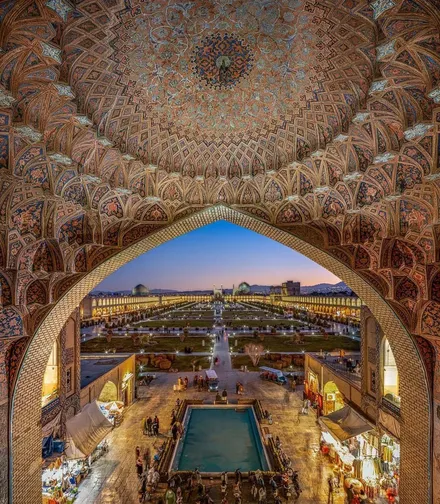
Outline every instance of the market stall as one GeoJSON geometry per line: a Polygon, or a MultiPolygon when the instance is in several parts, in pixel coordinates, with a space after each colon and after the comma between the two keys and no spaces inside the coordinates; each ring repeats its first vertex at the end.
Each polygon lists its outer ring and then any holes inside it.
{"type": "Polygon", "coordinates": [[[104,438],[112,429],[114,425],[103,415],[96,401],[85,406],[81,412],[66,422],[66,437],[64,454],[54,460],[46,460],[43,464],[42,480],[43,488],[42,492],[43,498],[43,504],[68,504],[74,502],[78,491],[79,484],[89,473],[91,464],[108,451],[108,444],[104,438]]]}
{"type": "Polygon", "coordinates": [[[357,493],[364,492],[369,502],[377,503],[382,502],[399,502],[398,493],[400,453],[398,442],[386,436],[379,436],[374,427],[349,406],[346,407],[319,419],[322,428],[321,443],[321,451],[328,456],[334,464],[334,472],[339,481],[343,480],[346,491],[350,486],[357,493]]]}
{"type": "Polygon", "coordinates": [[[123,418],[124,408],[124,403],[121,401],[113,401],[109,402],[99,402],[99,407],[103,415],[111,422],[114,427],[118,427],[121,423],[123,418]]]}

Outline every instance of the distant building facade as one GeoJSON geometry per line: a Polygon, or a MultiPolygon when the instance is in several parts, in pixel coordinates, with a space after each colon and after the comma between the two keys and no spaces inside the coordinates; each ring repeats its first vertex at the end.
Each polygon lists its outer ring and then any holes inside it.
{"type": "Polygon", "coordinates": [[[130,296],[128,295],[113,295],[97,296],[89,295],[84,298],[80,305],[80,310],[81,320],[85,320],[105,318],[111,318],[117,316],[140,311],[150,308],[155,308],[161,306],[171,305],[186,300],[183,296],[177,295],[171,296],[138,294],[130,296]]]}
{"type": "Polygon", "coordinates": [[[300,294],[300,289],[301,285],[300,282],[294,282],[290,280],[288,280],[282,284],[282,295],[285,296],[299,296],[300,294]]]}

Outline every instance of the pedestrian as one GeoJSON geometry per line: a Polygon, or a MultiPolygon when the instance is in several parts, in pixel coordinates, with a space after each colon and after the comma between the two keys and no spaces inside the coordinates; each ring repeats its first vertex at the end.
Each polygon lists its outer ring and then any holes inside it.
{"type": "Polygon", "coordinates": [[[181,488],[180,485],[177,489],[176,496],[176,504],[183,504],[183,497],[181,488]]]}
{"type": "Polygon", "coordinates": [[[176,423],[175,423],[172,428],[172,436],[174,441],[176,441],[178,436],[178,427],[176,423]]]}
{"type": "Polygon", "coordinates": [[[255,502],[258,498],[258,488],[256,484],[254,482],[251,487],[251,494],[255,502]]]}
{"type": "Polygon", "coordinates": [[[158,422],[155,417],[152,424],[152,435],[157,437],[159,433],[159,426],[158,422]]]}
{"type": "Polygon", "coordinates": [[[235,483],[241,485],[242,479],[242,474],[239,468],[237,468],[235,472],[235,483]]]}
{"type": "Polygon", "coordinates": [[[168,489],[165,495],[165,503],[168,504],[176,504],[176,495],[173,490],[174,489],[169,488],[168,489]]]}
{"type": "Polygon", "coordinates": [[[224,481],[222,481],[221,486],[221,492],[222,498],[224,498],[226,497],[227,489],[227,483],[224,481]]]}
{"type": "Polygon", "coordinates": [[[146,423],[147,427],[147,432],[150,437],[152,434],[152,420],[150,416],[147,419],[146,423]]]}
{"type": "Polygon", "coordinates": [[[349,484],[351,485],[347,488],[345,488],[346,492],[347,501],[349,504],[353,504],[352,503],[353,500],[355,495],[354,493],[353,484],[349,484]]]}
{"type": "Polygon", "coordinates": [[[157,469],[156,467],[154,470],[154,472],[152,478],[152,484],[154,488],[154,490],[157,486],[160,480],[160,474],[157,469]]]}
{"type": "Polygon", "coordinates": [[[258,495],[258,503],[261,504],[265,504],[266,502],[266,491],[264,486],[262,486],[259,488],[258,495]]]}
{"type": "Polygon", "coordinates": [[[147,447],[144,452],[143,459],[144,457],[145,470],[148,470],[150,466],[151,460],[151,454],[150,449],[151,448],[147,447]]]}
{"type": "Polygon", "coordinates": [[[334,487],[333,478],[330,476],[328,479],[328,499],[327,504],[334,504],[334,487]]]}
{"type": "Polygon", "coordinates": [[[228,401],[227,396],[228,396],[227,391],[225,388],[222,393],[222,398],[225,403],[229,402],[228,401]]]}
{"type": "Polygon", "coordinates": [[[236,394],[240,393],[239,392],[240,383],[237,381],[236,384],[236,394]]]}
{"type": "Polygon", "coordinates": [[[224,472],[222,472],[221,477],[221,481],[222,485],[224,482],[227,486],[228,482],[228,475],[226,471],[224,472]]]}
{"type": "Polygon", "coordinates": [[[187,390],[189,381],[187,376],[186,378],[185,376],[184,381],[184,389],[187,390]]]}
{"type": "Polygon", "coordinates": [[[296,386],[297,384],[295,379],[293,379],[291,383],[291,388],[292,392],[294,392],[295,394],[296,390],[296,386]]]}
{"type": "Polygon", "coordinates": [[[143,461],[141,457],[139,456],[138,455],[136,462],[136,467],[138,478],[141,478],[143,471],[143,461]]]}

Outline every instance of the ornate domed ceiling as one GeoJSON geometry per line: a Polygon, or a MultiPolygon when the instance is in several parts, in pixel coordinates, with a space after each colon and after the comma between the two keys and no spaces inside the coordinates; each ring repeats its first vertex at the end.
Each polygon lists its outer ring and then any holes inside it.
{"type": "Polygon", "coordinates": [[[373,70],[375,33],[372,22],[362,12],[368,2],[349,2],[290,0],[274,1],[250,0],[198,0],[186,3],[164,0],[149,2],[134,0],[131,7],[117,13],[117,24],[111,29],[115,36],[106,51],[82,35],[91,29],[93,10],[82,12],[91,19],[74,21],[67,30],[67,51],[75,88],[89,111],[94,111],[102,131],[123,150],[172,172],[202,175],[204,167],[211,165],[223,176],[235,171],[247,174],[276,169],[287,163],[304,157],[325,145],[347,127],[352,116],[365,100],[373,70]]]}

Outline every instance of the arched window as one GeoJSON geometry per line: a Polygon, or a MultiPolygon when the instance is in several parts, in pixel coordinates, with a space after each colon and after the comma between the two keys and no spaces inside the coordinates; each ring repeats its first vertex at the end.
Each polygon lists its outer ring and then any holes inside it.
{"type": "Polygon", "coordinates": [[[383,357],[382,361],[383,363],[383,398],[396,406],[400,407],[399,380],[399,376],[395,359],[388,341],[385,337],[383,344],[383,357]]]}
{"type": "Polygon", "coordinates": [[[60,371],[59,364],[60,360],[59,349],[59,343],[58,338],[53,346],[46,369],[44,374],[42,394],[42,408],[54,400],[59,396],[59,387],[60,371]]]}

